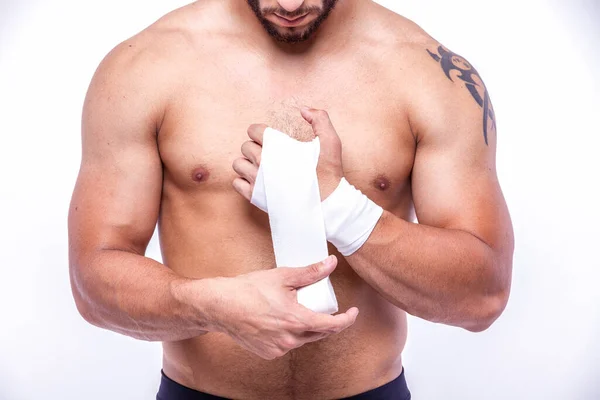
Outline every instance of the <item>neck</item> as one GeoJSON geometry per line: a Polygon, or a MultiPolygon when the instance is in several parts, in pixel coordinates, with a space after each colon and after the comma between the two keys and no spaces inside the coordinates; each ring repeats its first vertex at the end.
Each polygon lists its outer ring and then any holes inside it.
{"type": "Polygon", "coordinates": [[[238,25],[241,34],[245,37],[271,52],[285,53],[291,55],[305,55],[326,49],[330,50],[340,47],[352,34],[355,29],[359,7],[363,4],[364,0],[339,0],[327,18],[310,38],[302,42],[296,43],[286,43],[278,41],[270,36],[263,27],[245,0],[228,0],[226,8],[231,14],[233,22],[238,25]]]}

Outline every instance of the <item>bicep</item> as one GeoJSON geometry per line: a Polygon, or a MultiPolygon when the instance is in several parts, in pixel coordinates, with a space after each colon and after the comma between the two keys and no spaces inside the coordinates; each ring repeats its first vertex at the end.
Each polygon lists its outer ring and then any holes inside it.
{"type": "Polygon", "coordinates": [[[510,223],[506,206],[494,169],[487,166],[488,162],[469,152],[474,150],[466,146],[456,145],[444,149],[424,146],[417,150],[412,181],[415,210],[419,223],[436,227],[465,231],[480,239],[491,247],[497,249],[506,245],[510,229],[510,223]]]}
{"type": "Polygon", "coordinates": [[[82,130],[82,163],[72,200],[69,219],[71,248],[79,253],[106,248],[127,250],[143,254],[153,232],[158,216],[162,183],[162,169],[156,142],[156,110],[143,94],[143,88],[135,79],[129,79],[128,64],[123,65],[117,60],[111,65],[109,60],[99,68],[90,86],[84,107],[82,130]]]}
{"type": "Polygon", "coordinates": [[[432,226],[468,232],[498,251],[511,249],[512,244],[512,229],[507,208],[497,177],[495,163],[496,139],[496,122],[489,96],[478,75],[467,83],[461,77],[460,71],[452,70],[448,73],[440,61],[432,58],[427,61],[434,62],[431,73],[440,75],[432,79],[432,87],[419,98],[414,117],[418,140],[412,179],[415,210],[419,223],[432,226]]]}

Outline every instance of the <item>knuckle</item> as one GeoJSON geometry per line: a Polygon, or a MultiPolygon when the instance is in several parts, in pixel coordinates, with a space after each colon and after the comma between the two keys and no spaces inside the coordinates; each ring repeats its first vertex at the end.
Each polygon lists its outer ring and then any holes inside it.
{"type": "Polygon", "coordinates": [[[332,335],[338,333],[338,328],[336,327],[330,327],[325,329],[325,333],[328,335],[332,335]]]}
{"type": "Polygon", "coordinates": [[[299,332],[308,331],[312,329],[309,329],[309,325],[302,321],[298,319],[295,319],[289,322],[290,330],[295,332],[299,332]]]}
{"type": "Polygon", "coordinates": [[[240,191],[242,190],[242,186],[240,180],[240,178],[236,178],[233,182],[232,184],[235,190],[239,192],[240,191]]]}
{"type": "Polygon", "coordinates": [[[305,331],[310,331],[314,332],[319,331],[319,328],[317,324],[315,323],[309,323],[311,322],[304,324],[302,329],[305,331]]]}
{"type": "Polygon", "coordinates": [[[291,336],[286,336],[281,339],[280,338],[279,345],[281,350],[287,352],[287,350],[295,348],[297,345],[296,339],[291,336]]]}
{"type": "Polygon", "coordinates": [[[329,116],[327,112],[328,111],[322,110],[318,110],[316,113],[316,118],[319,120],[324,121],[328,120],[329,116]]]}
{"type": "Polygon", "coordinates": [[[327,114],[327,111],[323,110],[317,110],[314,115],[314,120],[319,123],[321,123],[321,124],[328,121],[329,119],[329,114],[327,114]]]}
{"type": "Polygon", "coordinates": [[[273,359],[283,357],[286,353],[287,355],[287,351],[283,349],[276,349],[278,350],[274,350],[272,354],[273,355],[273,359]]]}
{"type": "Polygon", "coordinates": [[[294,277],[294,268],[288,267],[278,267],[270,270],[268,271],[272,271],[273,276],[277,276],[281,281],[283,284],[294,277]]]}
{"type": "Polygon", "coordinates": [[[332,334],[336,334],[342,331],[343,330],[343,326],[337,325],[332,325],[327,329],[327,333],[332,334]]]}
{"type": "Polygon", "coordinates": [[[263,123],[259,124],[254,124],[250,125],[248,129],[248,133],[257,132],[257,133],[263,131],[267,128],[267,125],[263,123]]]}
{"type": "Polygon", "coordinates": [[[242,159],[240,158],[238,158],[234,160],[233,164],[233,168],[237,170],[239,170],[241,166],[242,159]]]}
{"type": "Polygon", "coordinates": [[[319,275],[320,273],[320,264],[314,264],[308,267],[308,273],[311,277],[315,277],[319,275]]]}

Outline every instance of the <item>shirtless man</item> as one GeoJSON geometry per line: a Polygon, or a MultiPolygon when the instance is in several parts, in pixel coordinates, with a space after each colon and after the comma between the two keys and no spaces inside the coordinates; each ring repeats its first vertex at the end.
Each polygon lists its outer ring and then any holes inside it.
{"type": "Polygon", "coordinates": [[[445,48],[410,21],[369,0],[202,0],[170,13],[139,34],[116,47],[101,64],[92,81],[84,107],[82,165],[70,208],[70,268],[74,298],[81,314],[89,323],[136,338],[164,343],[163,379],[158,399],[226,398],[241,399],[335,399],[364,394],[359,398],[408,399],[401,357],[407,334],[406,313],[476,332],[487,329],[503,311],[509,297],[513,248],[512,227],[495,169],[496,130],[495,116],[483,81],[467,61],[445,48]],[[331,194],[342,176],[385,210],[365,244],[353,254],[345,258],[330,246],[337,260],[304,268],[276,268],[267,214],[247,201],[260,160],[261,124],[266,124],[302,140],[320,136],[323,144],[318,170],[322,198],[331,194]],[[315,313],[297,304],[295,290],[330,275],[342,313],[331,315],[315,313]],[[157,220],[164,265],[143,256],[157,220]]]}

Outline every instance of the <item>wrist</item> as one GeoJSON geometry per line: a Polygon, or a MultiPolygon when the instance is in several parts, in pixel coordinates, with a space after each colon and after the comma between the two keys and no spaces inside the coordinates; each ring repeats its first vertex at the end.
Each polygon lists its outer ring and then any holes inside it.
{"type": "Polygon", "coordinates": [[[216,317],[218,314],[215,310],[218,303],[218,298],[216,297],[215,282],[221,278],[190,279],[186,278],[182,278],[171,281],[171,293],[178,306],[176,313],[183,319],[192,323],[194,327],[203,332],[215,332],[222,331],[221,326],[216,317]]]}
{"type": "Polygon", "coordinates": [[[326,184],[319,179],[320,192],[320,196],[323,202],[333,194],[333,193],[339,186],[343,178],[345,177],[341,176],[336,176],[327,180],[326,184]]]}

